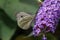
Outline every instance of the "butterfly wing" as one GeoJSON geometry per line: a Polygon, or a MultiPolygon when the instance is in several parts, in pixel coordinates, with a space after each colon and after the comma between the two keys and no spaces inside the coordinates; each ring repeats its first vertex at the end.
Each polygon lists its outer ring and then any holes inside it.
{"type": "Polygon", "coordinates": [[[17,19],[17,23],[19,27],[25,30],[29,29],[32,21],[34,17],[34,15],[30,15],[30,14],[23,12],[21,12],[16,15],[17,19]]]}

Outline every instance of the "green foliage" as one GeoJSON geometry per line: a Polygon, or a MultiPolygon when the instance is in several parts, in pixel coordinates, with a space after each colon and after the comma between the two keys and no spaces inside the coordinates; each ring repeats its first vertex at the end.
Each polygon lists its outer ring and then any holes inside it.
{"type": "Polygon", "coordinates": [[[1,34],[0,38],[1,36],[2,40],[10,40],[10,39],[14,33],[16,29],[17,26],[16,21],[16,16],[15,18],[16,13],[23,11],[28,12],[33,14],[37,12],[36,11],[38,8],[37,4],[36,6],[36,1],[32,0],[31,1],[25,0],[26,1],[22,0],[0,0],[0,9],[1,7],[0,11],[0,15],[1,21],[0,19],[0,24],[1,30],[0,28],[1,31],[0,36],[1,34]],[[31,2],[32,2],[32,3],[31,4],[31,2]]]}
{"type": "Polygon", "coordinates": [[[17,26],[15,21],[14,21],[6,14],[4,10],[0,9],[0,26],[1,30],[0,28],[1,32],[1,35],[0,33],[2,40],[9,40],[10,38],[13,34],[16,29],[17,26]]]}
{"type": "MultiPolygon", "coordinates": [[[[48,33],[46,34],[47,40],[57,40],[56,37],[53,37],[55,36],[50,33],[48,33]]],[[[42,35],[41,35],[37,37],[36,36],[35,40],[42,40],[42,35]]]]}
{"type": "Polygon", "coordinates": [[[15,20],[15,14],[22,11],[28,12],[33,14],[37,12],[36,11],[38,8],[38,6],[34,6],[37,4],[33,2],[35,2],[35,1],[30,0],[34,3],[32,4],[29,0],[27,4],[27,0],[24,1],[20,0],[7,0],[5,3],[4,7],[3,8],[10,17],[14,20],[15,20]],[[31,4],[28,3],[30,2],[31,4]]]}

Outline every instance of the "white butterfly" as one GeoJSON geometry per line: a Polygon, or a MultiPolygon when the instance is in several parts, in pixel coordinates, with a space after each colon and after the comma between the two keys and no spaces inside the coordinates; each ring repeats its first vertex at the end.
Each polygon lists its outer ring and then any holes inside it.
{"type": "Polygon", "coordinates": [[[25,30],[29,29],[33,19],[34,19],[35,15],[32,15],[25,12],[20,12],[16,14],[17,23],[20,28],[25,30]]]}

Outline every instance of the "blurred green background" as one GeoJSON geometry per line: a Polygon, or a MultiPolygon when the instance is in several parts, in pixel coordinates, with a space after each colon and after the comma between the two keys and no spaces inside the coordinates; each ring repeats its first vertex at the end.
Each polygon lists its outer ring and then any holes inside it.
{"type": "MultiPolygon", "coordinates": [[[[16,17],[15,18],[16,13],[23,11],[26,12],[33,14],[37,14],[36,13],[39,7],[37,1],[38,0],[0,0],[0,40],[41,40],[41,37],[40,36],[35,38],[36,37],[30,36],[32,37],[22,38],[28,35],[32,30],[32,29],[27,30],[23,30],[21,29],[17,26],[16,17]]],[[[52,34],[48,33],[47,36],[48,40],[58,40],[58,39],[60,36],[60,29],[59,25],[60,26],[59,24],[57,28],[57,29],[55,34],[52,34]]],[[[60,24],[60,22],[58,23],[60,24]]]]}

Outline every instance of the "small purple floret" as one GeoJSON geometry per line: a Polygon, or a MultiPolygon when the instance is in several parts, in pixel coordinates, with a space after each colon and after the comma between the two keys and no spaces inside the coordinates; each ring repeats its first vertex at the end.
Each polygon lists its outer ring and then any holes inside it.
{"type": "Polygon", "coordinates": [[[44,34],[42,40],[47,40],[47,38],[45,36],[44,34]]]}

